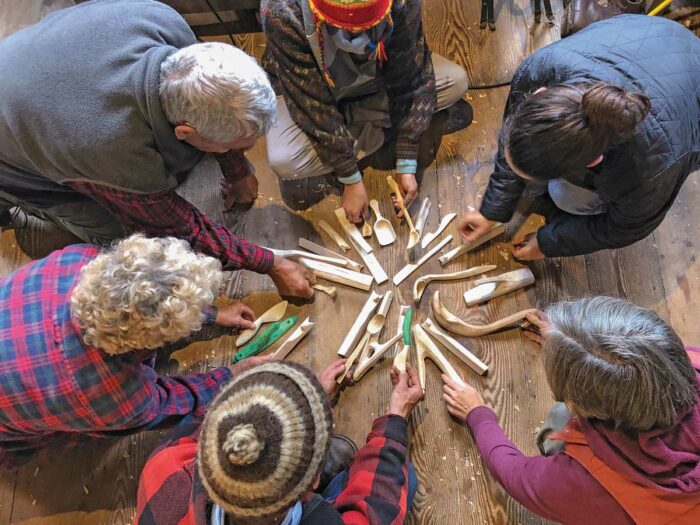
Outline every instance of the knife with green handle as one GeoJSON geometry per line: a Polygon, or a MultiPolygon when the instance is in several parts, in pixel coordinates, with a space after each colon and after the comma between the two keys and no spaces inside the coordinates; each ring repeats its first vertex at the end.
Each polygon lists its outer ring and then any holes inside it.
{"type": "Polygon", "coordinates": [[[293,315],[284,320],[275,322],[265,329],[261,334],[235,354],[232,363],[236,363],[253,356],[257,355],[277,341],[291,329],[297,322],[297,316],[293,315]]]}

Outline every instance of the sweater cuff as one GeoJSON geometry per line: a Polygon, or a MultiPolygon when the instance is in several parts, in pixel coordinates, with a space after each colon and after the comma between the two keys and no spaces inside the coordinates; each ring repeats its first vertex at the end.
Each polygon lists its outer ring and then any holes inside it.
{"type": "Polygon", "coordinates": [[[419,144],[411,140],[407,134],[400,134],[396,140],[396,155],[398,159],[411,160],[418,160],[419,144]]]}
{"type": "Polygon", "coordinates": [[[349,176],[345,177],[338,176],[337,179],[340,182],[345,185],[349,185],[354,184],[361,181],[362,179],[362,175],[359,170],[349,176]]]}
{"type": "Polygon", "coordinates": [[[339,180],[354,177],[360,170],[356,158],[352,157],[347,157],[349,158],[333,159],[337,161],[335,163],[326,163],[331,166],[335,175],[339,180]]]}
{"type": "Polygon", "coordinates": [[[396,163],[396,170],[395,170],[397,174],[411,174],[415,175],[417,171],[417,159],[407,159],[399,158],[396,163]]]}
{"type": "Polygon", "coordinates": [[[392,414],[388,414],[374,420],[372,429],[368,438],[368,440],[376,436],[381,436],[398,442],[406,446],[408,445],[407,431],[408,421],[404,418],[398,415],[392,414]]]}
{"type": "Polygon", "coordinates": [[[490,408],[486,406],[479,406],[470,411],[466,419],[467,426],[474,432],[478,426],[485,422],[489,422],[489,421],[498,423],[497,417],[494,411],[490,408]]]}
{"type": "Polygon", "coordinates": [[[214,324],[218,315],[218,309],[212,305],[208,305],[203,308],[202,312],[204,316],[204,320],[203,325],[210,326],[214,324]]]}

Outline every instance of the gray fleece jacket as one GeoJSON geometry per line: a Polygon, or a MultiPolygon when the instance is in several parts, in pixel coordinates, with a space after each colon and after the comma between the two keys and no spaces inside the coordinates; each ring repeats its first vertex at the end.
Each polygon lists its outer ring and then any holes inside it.
{"type": "Polygon", "coordinates": [[[82,199],[81,195],[60,184],[70,181],[86,181],[144,194],[170,190],[176,186],[178,175],[191,169],[202,158],[202,153],[177,139],[163,112],[158,93],[161,62],[178,49],[196,43],[195,36],[179,13],[162,3],[148,0],[103,0],[89,2],[55,12],[37,24],[0,41],[0,191],[15,195],[39,206],[82,199]]]}

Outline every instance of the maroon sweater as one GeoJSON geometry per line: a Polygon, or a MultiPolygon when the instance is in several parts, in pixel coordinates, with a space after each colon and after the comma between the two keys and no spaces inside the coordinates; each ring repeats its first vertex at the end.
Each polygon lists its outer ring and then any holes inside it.
{"type": "Polygon", "coordinates": [[[467,418],[467,424],[472,432],[484,464],[494,477],[514,499],[533,512],[548,519],[570,525],[590,525],[592,516],[596,516],[600,523],[635,525],[624,510],[596,479],[589,474],[576,460],[563,453],[548,457],[540,456],[529,457],[524,455],[505,435],[498,422],[495,414],[489,407],[477,407],[470,412],[467,418]]]}

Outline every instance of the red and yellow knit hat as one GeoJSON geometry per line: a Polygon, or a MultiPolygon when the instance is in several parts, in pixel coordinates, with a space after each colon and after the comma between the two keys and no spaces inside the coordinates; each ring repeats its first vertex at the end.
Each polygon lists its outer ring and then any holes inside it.
{"type": "Polygon", "coordinates": [[[383,20],[390,12],[393,0],[309,0],[310,7],[318,20],[332,26],[355,32],[365,31],[373,27],[383,20]]]}

